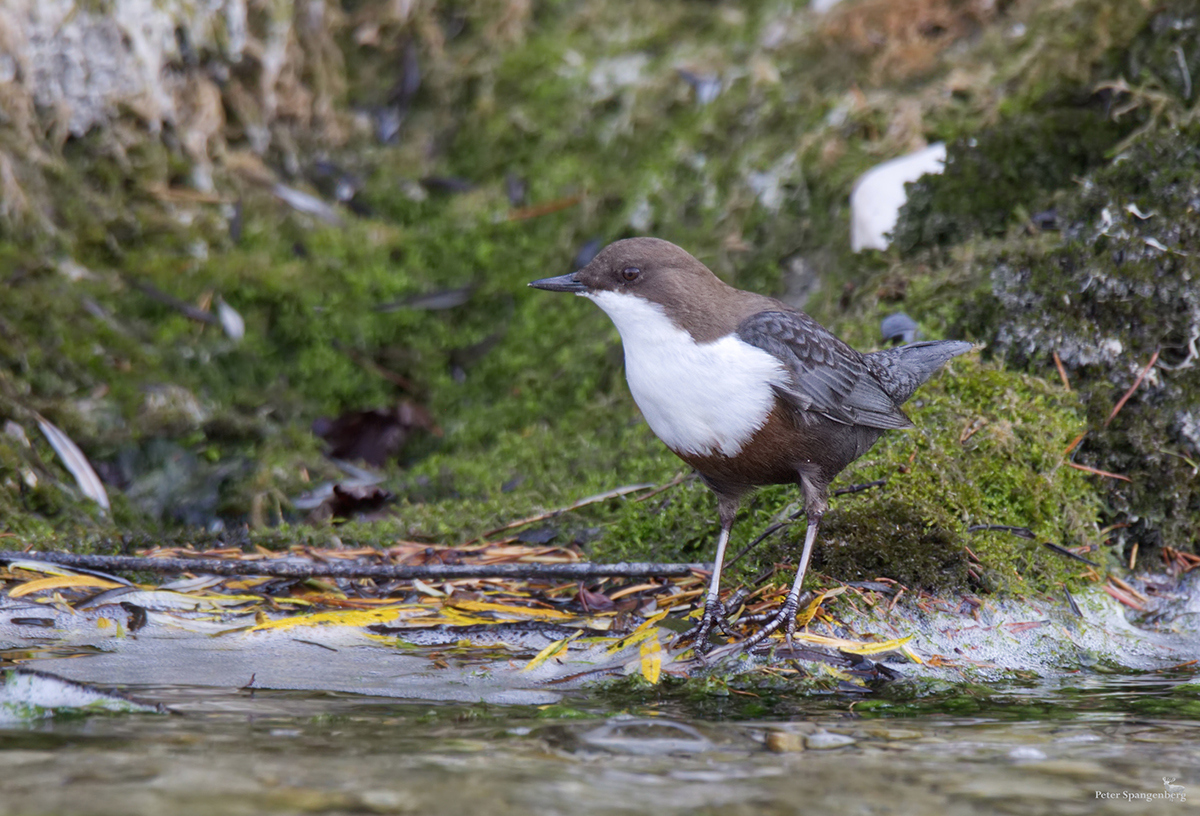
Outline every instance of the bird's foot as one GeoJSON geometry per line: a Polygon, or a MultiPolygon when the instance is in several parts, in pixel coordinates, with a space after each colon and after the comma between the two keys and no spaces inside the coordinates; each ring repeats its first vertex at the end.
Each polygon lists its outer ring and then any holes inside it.
{"type": "Polygon", "coordinates": [[[706,603],[703,615],[698,623],[681,635],[680,639],[692,638],[694,643],[693,648],[696,655],[701,658],[712,648],[708,638],[714,626],[724,634],[730,637],[736,637],[726,619],[727,609],[735,610],[740,606],[746,594],[740,589],[724,603],[718,600],[710,601],[706,603]]]}
{"type": "Polygon", "coordinates": [[[799,599],[789,596],[778,612],[773,615],[768,614],[752,616],[742,621],[750,623],[765,621],[762,627],[752,636],[748,638],[740,644],[742,651],[749,651],[762,642],[773,633],[786,624],[785,631],[785,640],[790,651],[794,649],[793,637],[796,627],[796,614],[800,606],[799,599]]]}

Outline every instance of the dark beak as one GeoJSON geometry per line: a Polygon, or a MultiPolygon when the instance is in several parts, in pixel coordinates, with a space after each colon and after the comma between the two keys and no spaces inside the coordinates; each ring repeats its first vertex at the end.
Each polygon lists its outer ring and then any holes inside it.
{"type": "Polygon", "coordinates": [[[587,290],[586,285],[578,281],[575,272],[566,275],[536,280],[529,283],[528,286],[550,291],[579,293],[587,290]]]}

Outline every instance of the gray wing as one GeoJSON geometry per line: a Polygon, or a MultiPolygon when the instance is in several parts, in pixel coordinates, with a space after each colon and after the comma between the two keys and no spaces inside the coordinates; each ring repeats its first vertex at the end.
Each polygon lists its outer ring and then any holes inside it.
{"type": "Polygon", "coordinates": [[[911,422],[864,363],[862,356],[803,313],[783,311],[768,311],[751,315],[738,326],[737,334],[743,341],[762,349],[780,360],[790,375],[789,382],[776,388],[776,392],[787,404],[800,411],[820,414],[838,423],[884,429],[911,428],[911,422]]]}

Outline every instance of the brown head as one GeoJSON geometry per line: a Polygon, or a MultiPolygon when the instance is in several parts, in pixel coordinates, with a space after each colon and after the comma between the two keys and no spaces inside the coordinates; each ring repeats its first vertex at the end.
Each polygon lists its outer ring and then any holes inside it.
{"type": "Polygon", "coordinates": [[[676,325],[690,332],[697,342],[706,342],[732,332],[744,317],[765,308],[778,308],[780,304],[762,296],[735,289],[722,282],[702,263],[680,247],[662,239],[641,237],[617,241],[607,246],[584,268],[570,274],[531,282],[530,286],[547,290],[591,294],[608,291],[640,297],[659,305],[676,325]]]}

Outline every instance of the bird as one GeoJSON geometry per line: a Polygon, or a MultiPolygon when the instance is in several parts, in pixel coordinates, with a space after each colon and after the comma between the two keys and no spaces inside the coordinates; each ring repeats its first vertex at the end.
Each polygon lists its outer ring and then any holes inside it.
{"type": "Polygon", "coordinates": [[[791,644],[803,581],[828,501],[828,487],[838,474],[872,447],[885,432],[914,426],[900,406],[948,360],[973,348],[965,341],[923,341],[865,354],[855,350],[807,315],[774,298],[728,286],[700,261],[668,240],[636,236],[611,243],[576,272],[529,282],[535,289],[576,294],[590,300],[607,313],[621,336],[628,386],[649,427],[666,446],[693,468],[716,496],[720,530],[702,618],[694,630],[694,652],[703,659],[713,625],[730,634],[719,597],[721,573],[735,518],[743,500],[760,486],[795,483],[801,491],[807,527],[795,579],[778,613],[766,616],[761,628],[741,644],[749,650],[783,626],[791,644]]]}

